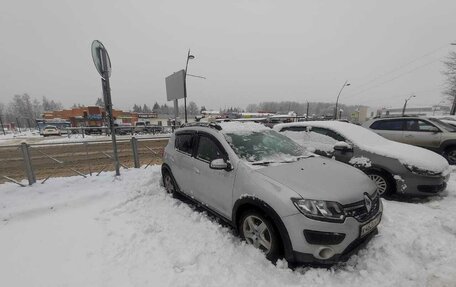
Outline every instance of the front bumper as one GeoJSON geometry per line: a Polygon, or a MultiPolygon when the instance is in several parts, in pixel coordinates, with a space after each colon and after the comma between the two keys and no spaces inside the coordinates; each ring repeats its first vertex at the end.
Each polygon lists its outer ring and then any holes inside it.
{"type": "Polygon", "coordinates": [[[377,226],[367,234],[362,237],[360,235],[361,227],[378,217],[382,216],[383,207],[380,200],[378,211],[369,218],[361,222],[352,217],[347,217],[343,223],[338,223],[326,222],[309,219],[301,213],[281,218],[288,231],[293,251],[293,257],[291,261],[298,264],[309,264],[328,265],[347,260],[351,255],[355,253],[369,242],[378,233],[377,226]],[[343,240],[336,244],[311,244],[304,234],[304,230],[311,230],[323,233],[344,234],[343,240]],[[330,250],[332,256],[321,256],[323,250],[330,250]]]}
{"type": "Polygon", "coordinates": [[[426,196],[438,194],[446,189],[447,185],[450,175],[449,173],[441,176],[430,176],[420,175],[409,172],[405,174],[399,175],[395,175],[394,177],[396,185],[396,190],[398,194],[401,194],[415,196],[426,196]]]}

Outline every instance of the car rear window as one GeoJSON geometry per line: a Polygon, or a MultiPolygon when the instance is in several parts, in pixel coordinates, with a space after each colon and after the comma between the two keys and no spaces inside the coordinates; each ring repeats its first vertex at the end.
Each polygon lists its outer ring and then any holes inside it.
{"type": "Polygon", "coordinates": [[[402,131],[403,129],[403,122],[405,121],[397,119],[399,120],[383,120],[377,121],[371,124],[370,128],[376,130],[393,130],[402,131]]]}
{"type": "Polygon", "coordinates": [[[193,145],[193,134],[177,134],[176,137],[175,143],[175,147],[176,149],[185,153],[190,154],[192,153],[193,145]]]}

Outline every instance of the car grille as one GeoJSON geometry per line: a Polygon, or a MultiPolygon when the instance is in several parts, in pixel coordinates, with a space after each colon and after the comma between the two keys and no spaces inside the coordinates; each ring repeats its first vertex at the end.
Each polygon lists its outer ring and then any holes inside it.
{"type": "Polygon", "coordinates": [[[378,211],[380,206],[380,197],[376,192],[373,197],[369,198],[372,200],[372,205],[370,211],[367,210],[365,200],[359,201],[351,204],[345,205],[343,206],[345,214],[349,217],[353,217],[360,222],[364,222],[367,221],[377,214],[378,211]]]}

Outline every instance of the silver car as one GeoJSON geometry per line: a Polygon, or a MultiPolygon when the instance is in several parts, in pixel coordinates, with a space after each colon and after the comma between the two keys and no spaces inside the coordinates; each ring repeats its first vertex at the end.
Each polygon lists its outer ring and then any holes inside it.
{"type": "Polygon", "coordinates": [[[426,148],[444,156],[450,164],[456,164],[456,127],[455,127],[436,118],[431,117],[409,116],[405,116],[403,117],[381,118],[374,118],[364,123],[363,126],[380,135],[388,139],[425,148],[426,148]]]}
{"type": "Polygon", "coordinates": [[[376,183],[378,193],[382,196],[388,196],[396,193],[417,196],[424,196],[433,195],[444,190],[450,175],[450,168],[446,160],[441,156],[428,150],[410,145],[395,142],[382,137],[367,129],[353,124],[334,121],[309,121],[275,125],[275,130],[286,135],[305,147],[322,156],[331,157],[361,169],[376,183]]]}
{"type": "Polygon", "coordinates": [[[350,166],[306,152],[302,147],[290,139],[262,125],[254,123],[227,122],[218,124],[196,124],[179,128],[171,137],[165,149],[162,170],[163,181],[168,194],[182,194],[195,201],[233,226],[244,240],[263,251],[268,259],[273,261],[283,257],[289,262],[330,264],[344,260],[375,236],[382,214],[382,204],[376,191],[376,186],[364,173],[350,166]]]}

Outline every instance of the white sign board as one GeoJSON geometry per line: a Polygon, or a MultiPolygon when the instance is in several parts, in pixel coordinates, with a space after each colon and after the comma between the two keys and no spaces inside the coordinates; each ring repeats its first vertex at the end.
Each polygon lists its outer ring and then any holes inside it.
{"type": "Polygon", "coordinates": [[[185,88],[184,83],[185,71],[181,70],[165,78],[166,86],[167,98],[168,99],[166,100],[171,101],[184,98],[185,94],[185,88]]]}

